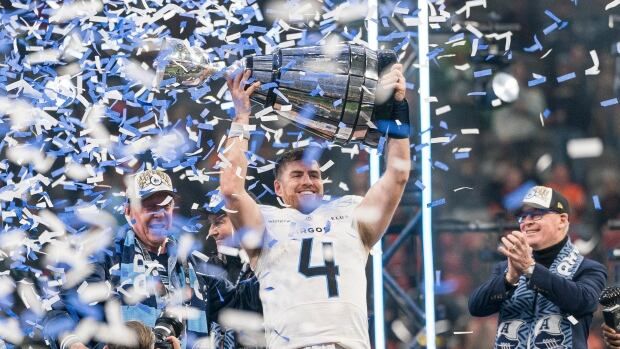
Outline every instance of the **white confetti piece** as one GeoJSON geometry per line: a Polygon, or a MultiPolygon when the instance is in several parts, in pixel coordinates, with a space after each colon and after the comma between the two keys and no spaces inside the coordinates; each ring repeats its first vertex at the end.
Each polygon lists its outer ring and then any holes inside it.
{"type": "Polygon", "coordinates": [[[450,105],[446,105],[441,107],[440,107],[436,109],[435,114],[437,115],[441,115],[451,111],[451,107],[450,105]]]}
{"type": "Polygon", "coordinates": [[[543,172],[544,171],[549,168],[549,167],[552,163],[552,157],[550,154],[546,153],[547,154],[543,154],[537,161],[536,164],[536,168],[539,173],[543,172]]]}
{"type": "Polygon", "coordinates": [[[585,75],[597,75],[600,73],[599,66],[599,60],[597,54],[595,50],[592,50],[589,52],[593,62],[593,66],[585,70],[585,75]]]}
{"type": "Polygon", "coordinates": [[[53,11],[52,15],[49,17],[50,22],[57,23],[61,23],[66,22],[75,18],[86,17],[93,16],[103,9],[103,2],[96,0],[85,0],[83,1],[77,1],[63,4],[63,6],[53,11]]]}
{"type": "Polygon", "coordinates": [[[109,282],[89,283],[84,282],[78,289],[78,294],[81,301],[86,304],[89,304],[102,301],[108,299],[111,293],[111,286],[109,282]]]}
{"type": "Polygon", "coordinates": [[[474,190],[474,188],[465,186],[461,187],[460,187],[453,190],[453,192],[457,192],[463,190],[474,190]]]}
{"type": "Polygon", "coordinates": [[[462,7],[455,11],[456,14],[460,14],[464,12],[465,12],[466,16],[466,18],[469,18],[471,8],[481,6],[485,8],[486,8],[487,5],[486,0],[468,0],[463,7],[462,7]]]}
{"type": "Polygon", "coordinates": [[[14,318],[8,317],[4,317],[4,319],[0,320],[0,337],[7,341],[11,343],[17,344],[21,344],[24,336],[20,328],[20,324],[18,320],[14,318]]]}
{"type": "Polygon", "coordinates": [[[453,66],[456,67],[454,68],[461,71],[465,71],[471,68],[472,67],[468,64],[470,63],[466,63],[461,65],[457,65],[453,66]]]}
{"type": "Polygon", "coordinates": [[[332,160],[328,160],[325,164],[320,167],[320,171],[323,172],[327,171],[330,168],[334,165],[334,162],[332,160]]]}
{"type": "Polygon", "coordinates": [[[602,155],[604,147],[603,148],[603,143],[600,138],[593,137],[589,138],[571,139],[568,141],[566,146],[568,155],[573,159],[584,158],[598,157],[602,155]]]}
{"type": "Polygon", "coordinates": [[[616,0],[612,1],[605,6],[605,11],[607,11],[611,9],[620,5],[620,0],[616,0]]]}
{"type": "Polygon", "coordinates": [[[433,144],[442,143],[446,143],[450,141],[450,137],[445,137],[446,136],[442,137],[437,137],[431,138],[431,143],[433,144]]]}
{"type": "Polygon", "coordinates": [[[471,24],[467,24],[466,29],[478,38],[482,38],[484,35],[475,27],[471,24]]]}

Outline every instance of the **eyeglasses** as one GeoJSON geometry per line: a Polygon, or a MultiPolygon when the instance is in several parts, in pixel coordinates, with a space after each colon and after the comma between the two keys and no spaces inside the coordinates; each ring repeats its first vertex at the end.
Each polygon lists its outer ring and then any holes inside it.
{"type": "Polygon", "coordinates": [[[517,220],[519,224],[523,223],[529,216],[532,221],[538,221],[542,219],[545,215],[552,213],[556,213],[556,212],[549,210],[532,210],[530,211],[526,211],[522,212],[517,216],[517,220]]]}

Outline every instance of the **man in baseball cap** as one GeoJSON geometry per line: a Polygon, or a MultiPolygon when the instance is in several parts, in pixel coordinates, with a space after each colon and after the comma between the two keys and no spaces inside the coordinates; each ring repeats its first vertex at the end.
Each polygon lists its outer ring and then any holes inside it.
{"type": "Polygon", "coordinates": [[[558,192],[549,187],[535,186],[530,189],[522,200],[522,206],[517,216],[521,231],[514,231],[502,238],[499,252],[508,258],[496,266],[490,279],[475,290],[469,300],[469,312],[475,316],[487,316],[499,312],[499,323],[494,347],[533,348],[549,346],[561,348],[587,348],[587,339],[593,314],[598,305],[598,298],[606,282],[606,268],[599,263],[582,256],[571,242],[568,236],[570,210],[568,201],[558,192]]]}
{"type": "Polygon", "coordinates": [[[125,208],[125,214],[136,236],[145,247],[149,250],[156,253],[161,253],[172,225],[174,206],[177,195],[173,187],[171,178],[164,172],[160,170],[145,170],[134,175],[128,186],[128,191],[129,203],[125,208]]]}

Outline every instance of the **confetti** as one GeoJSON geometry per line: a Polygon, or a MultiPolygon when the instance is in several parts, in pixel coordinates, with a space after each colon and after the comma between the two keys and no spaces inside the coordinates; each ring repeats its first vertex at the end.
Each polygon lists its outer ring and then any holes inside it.
{"type": "Polygon", "coordinates": [[[443,106],[436,109],[435,114],[437,115],[441,115],[446,113],[450,111],[451,111],[451,107],[448,105],[444,106],[443,106]]]}
{"type": "Polygon", "coordinates": [[[445,198],[440,198],[442,199],[435,200],[430,203],[427,204],[428,209],[429,208],[433,208],[439,206],[444,205],[446,202],[445,198]]]}
{"type": "Polygon", "coordinates": [[[574,79],[576,76],[577,75],[573,72],[566,74],[558,77],[556,78],[558,83],[560,83],[564,82],[568,80],[574,79]]]}
{"type": "Polygon", "coordinates": [[[594,195],[592,198],[595,210],[601,210],[602,208],[600,202],[599,196],[598,195],[594,195]]]}
{"type": "Polygon", "coordinates": [[[476,71],[474,73],[474,77],[477,78],[486,76],[490,76],[492,73],[492,69],[484,69],[486,70],[476,71]]]}
{"type": "Polygon", "coordinates": [[[424,190],[426,188],[424,184],[419,180],[416,180],[415,184],[420,190],[424,190]]]}
{"type": "Polygon", "coordinates": [[[600,105],[603,107],[607,107],[612,106],[618,104],[618,98],[613,98],[611,99],[605,100],[600,102],[600,105]]]}
{"type": "Polygon", "coordinates": [[[611,9],[620,5],[620,0],[613,0],[605,6],[605,11],[607,11],[611,9]]]}
{"type": "Polygon", "coordinates": [[[600,138],[594,137],[589,138],[578,138],[570,139],[567,143],[566,147],[568,155],[573,159],[596,157],[601,156],[604,148],[603,143],[600,138]]]}

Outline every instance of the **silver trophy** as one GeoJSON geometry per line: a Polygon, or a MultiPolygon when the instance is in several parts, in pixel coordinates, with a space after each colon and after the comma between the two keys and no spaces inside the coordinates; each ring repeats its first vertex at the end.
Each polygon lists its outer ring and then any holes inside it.
{"type": "Polygon", "coordinates": [[[235,70],[242,71],[247,68],[252,70],[251,81],[261,81],[261,87],[252,96],[252,100],[266,107],[272,107],[274,112],[315,135],[340,144],[363,142],[370,146],[377,146],[381,134],[376,127],[376,119],[390,119],[392,98],[377,104],[377,87],[380,71],[397,61],[395,53],[389,50],[377,52],[356,44],[340,44],[327,55],[321,46],[280,49],[271,54],[245,57],[230,66],[214,61],[206,51],[191,46],[185,41],[174,39],[166,39],[156,63],[162,86],[169,88],[185,88],[198,87],[210,79],[221,77],[235,70]]]}

